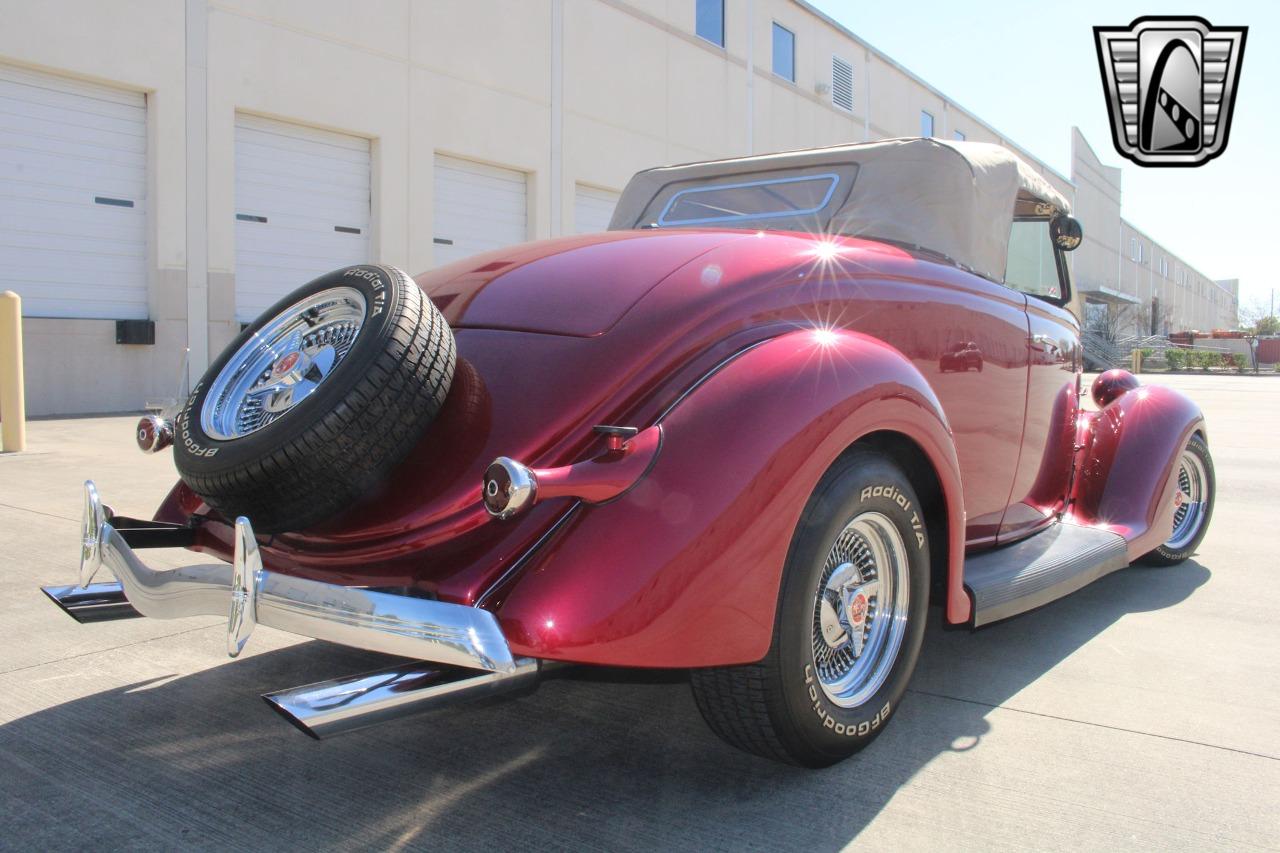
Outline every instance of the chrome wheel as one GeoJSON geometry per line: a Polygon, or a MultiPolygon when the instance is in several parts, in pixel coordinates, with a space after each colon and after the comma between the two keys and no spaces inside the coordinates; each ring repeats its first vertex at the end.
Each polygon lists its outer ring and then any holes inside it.
{"type": "Polygon", "coordinates": [[[1177,490],[1174,497],[1175,509],[1172,537],[1163,546],[1170,551],[1180,551],[1186,548],[1195,538],[1205,520],[1208,483],[1208,478],[1204,464],[1198,455],[1188,448],[1181,453],[1177,478],[1177,490]]]}
{"type": "Polygon", "coordinates": [[[838,535],[826,559],[815,597],[812,625],[812,647],[815,670],[825,696],[838,706],[849,708],[862,705],[884,684],[898,655],[907,626],[910,590],[908,557],[903,538],[889,518],[879,512],[864,512],[855,517],[838,535]]]}
{"type": "Polygon", "coordinates": [[[292,305],[264,325],[232,355],[210,387],[201,411],[201,427],[208,436],[221,440],[240,439],[279,419],[316,391],[353,347],[365,320],[366,299],[359,290],[349,287],[336,287],[319,292],[292,305]]]}

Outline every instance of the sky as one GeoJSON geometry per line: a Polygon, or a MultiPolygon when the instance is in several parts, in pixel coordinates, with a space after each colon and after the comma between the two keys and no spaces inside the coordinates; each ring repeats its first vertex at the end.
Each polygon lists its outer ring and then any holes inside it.
{"type": "Polygon", "coordinates": [[[1213,279],[1240,278],[1242,310],[1259,300],[1265,311],[1275,287],[1276,311],[1280,313],[1280,122],[1280,2],[1203,2],[1192,7],[1184,3],[1011,0],[967,3],[920,0],[904,3],[863,0],[811,0],[814,5],[1065,176],[1071,176],[1070,128],[1077,125],[1105,164],[1122,167],[1122,216],[1213,279]],[[1137,16],[1187,14],[1205,17],[1212,25],[1249,27],[1227,151],[1205,165],[1191,169],[1142,168],[1124,159],[1114,150],[1094,44],[1093,26],[1128,26],[1137,16]]]}

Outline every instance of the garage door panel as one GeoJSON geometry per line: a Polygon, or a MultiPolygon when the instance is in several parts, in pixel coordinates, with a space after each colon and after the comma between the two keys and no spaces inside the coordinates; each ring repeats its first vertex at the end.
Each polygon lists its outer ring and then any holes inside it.
{"type": "MultiPolygon", "coordinates": [[[[135,166],[138,156],[146,154],[146,137],[126,136],[121,135],[107,139],[96,139],[81,135],[76,138],[35,132],[34,128],[7,126],[0,124],[0,150],[15,152],[29,152],[75,158],[93,163],[105,162],[120,165],[135,166]]],[[[67,129],[75,132],[75,127],[67,129]]]]}
{"type": "Polygon", "coordinates": [[[30,145],[23,146],[0,143],[0,167],[15,179],[59,185],[71,185],[94,188],[104,181],[126,182],[131,186],[145,186],[146,171],[145,152],[129,152],[125,151],[105,152],[100,156],[84,154],[82,146],[78,151],[67,145],[60,151],[35,139],[30,145]]]}
{"type": "Polygon", "coordinates": [[[368,140],[250,116],[236,117],[236,214],[266,218],[266,222],[237,220],[236,316],[246,323],[295,288],[333,269],[370,260],[370,148],[368,140]],[[336,231],[335,227],[360,229],[358,235],[336,231]]]}
{"type": "Polygon", "coordinates": [[[128,105],[108,103],[77,95],[67,94],[49,99],[49,90],[12,83],[0,78],[0,126],[11,126],[19,124],[38,123],[57,126],[55,136],[62,137],[67,135],[63,129],[69,127],[86,130],[91,138],[98,132],[107,132],[126,137],[145,137],[145,130],[139,133],[138,122],[145,112],[145,101],[140,101],[128,105]]]}
{"type": "Polygon", "coordinates": [[[292,180],[305,183],[321,180],[324,186],[367,187],[369,182],[368,173],[368,159],[362,164],[353,164],[326,162],[318,157],[291,157],[286,160],[287,155],[272,148],[258,147],[256,151],[242,150],[237,158],[237,168],[244,170],[246,178],[257,182],[270,183],[292,180]],[[271,163],[271,171],[262,171],[261,167],[271,163]]]}
{"type": "Polygon", "coordinates": [[[358,157],[368,153],[368,140],[358,136],[240,113],[237,117],[238,136],[249,142],[254,142],[274,147],[286,152],[301,151],[314,151],[320,146],[354,152],[358,157]]]}
{"type": "Polygon", "coordinates": [[[607,229],[620,194],[616,192],[578,184],[575,190],[575,232],[579,234],[601,232],[607,229]]]}
{"type": "Polygon", "coordinates": [[[344,233],[335,231],[337,227],[358,229],[362,235],[367,233],[368,222],[352,221],[351,212],[342,210],[339,206],[328,206],[332,210],[325,210],[319,205],[314,205],[314,215],[305,215],[281,211],[278,207],[273,209],[260,205],[250,204],[237,208],[237,227],[250,226],[260,230],[264,229],[301,230],[323,236],[322,239],[331,239],[329,235],[344,233]],[[264,218],[265,222],[257,221],[264,218]]]}
{"type": "Polygon", "coordinates": [[[140,319],[147,318],[146,101],[142,94],[0,65],[0,289],[13,288],[22,295],[27,316],[140,319]],[[98,204],[97,197],[131,201],[132,207],[98,204]]]}
{"type": "Polygon", "coordinates": [[[450,230],[454,232],[461,230],[478,239],[488,239],[491,235],[485,233],[487,229],[501,229],[503,239],[517,240],[521,243],[528,238],[525,229],[526,218],[510,212],[490,212],[478,209],[458,214],[451,217],[452,226],[444,228],[437,227],[438,236],[451,236],[444,232],[450,230]]]}
{"type": "Polygon", "coordinates": [[[93,205],[96,199],[121,199],[133,202],[134,207],[140,207],[147,184],[142,177],[131,179],[132,170],[123,169],[115,174],[103,174],[98,178],[93,177],[93,169],[78,170],[75,163],[68,163],[67,171],[59,175],[34,174],[31,169],[20,169],[18,164],[0,164],[0,193],[20,199],[30,199],[34,202],[47,201],[66,201],[70,204],[93,205]],[[42,195],[47,190],[50,196],[42,195]]]}
{"type": "Polygon", "coordinates": [[[85,205],[29,201],[22,204],[18,210],[0,212],[0,230],[16,232],[34,232],[64,235],[70,237],[82,235],[95,239],[132,242],[142,244],[145,240],[145,216],[132,209],[89,204],[85,205]],[[95,210],[84,208],[100,208],[102,212],[95,210]]]}
{"type": "MultiPolygon", "coordinates": [[[[296,219],[348,219],[368,205],[368,192],[336,194],[297,189],[284,185],[269,188],[261,185],[244,187],[244,192],[237,197],[237,213],[264,215],[269,214],[296,219]]],[[[368,213],[363,211],[361,221],[367,221],[368,213]]]]}
{"type": "Polygon", "coordinates": [[[254,164],[275,164],[277,169],[287,171],[294,169],[300,174],[309,174],[313,172],[322,172],[328,174],[346,174],[359,181],[366,180],[364,172],[368,165],[368,152],[363,157],[353,156],[356,152],[331,146],[319,146],[306,150],[291,150],[286,146],[260,144],[241,139],[243,143],[237,150],[238,160],[254,164]]]}
{"type": "MultiPolygon", "coordinates": [[[[113,291],[111,296],[120,296],[131,286],[132,266],[129,258],[116,258],[104,256],[96,259],[94,275],[95,285],[92,296],[107,298],[107,291],[113,291]]],[[[38,283],[76,284],[80,278],[79,268],[70,264],[54,265],[33,262],[24,264],[15,264],[4,269],[4,276],[15,281],[38,283]]]]}
{"type": "Polygon", "coordinates": [[[527,189],[525,184],[514,184],[507,181],[471,180],[454,175],[440,175],[437,181],[439,197],[460,199],[473,202],[477,200],[475,193],[478,184],[483,187],[483,199],[505,197],[508,202],[527,197],[527,189]]]}
{"type": "Polygon", "coordinates": [[[89,147],[94,145],[135,150],[145,149],[146,130],[139,131],[138,123],[144,120],[144,111],[140,109],[127,119],[55,111],[33,106],[25,113],[20,112],[23,106],[19,103],[0,101],[0,129],[28,131],[33,137],[69,142],[74,141],[89,147]]]}
{"type": "Polygon", "coordinates": [[[523,172],[463,160],[438,154],[435,159],[433,197],[434,214],[433,245],[435,262],[439,266],[480,252],[522,243],[528,239],[527,199],[527,176],[523,172]],[[444,245],[438,241],[452,241],[444,245]]]}
{"type": "MultiPolygon", "coordinates": [[[[84,189],[79,187],[62,187],[23,181],[4,181],[5,173],[0,169],[0,205],[6,205],[13,209],[42,209],[50,211],[53,216],[66,211],[59,211],[59,207],[80,207],[95,200],[88,197],[84,189]]],[[[132,208],[108,204],[97,204],[101,207],[113,208],[112,213],[126,212],[136,210],[136,206],[132,208]]],[[[113,193],[110,186],[104,186],[101,197],[105,199],[119,199],[122,193],[113,193]]],[[[121,191],[127,191],[133,188],[121,186],[121,191]]]]}
{"type": "Polygon", "coordinates": [[[488,192],[483,198],[476,198],[466,187],[450,188],[436,197],[448,205],[451,211],[459,215],[488,216],[501,216],[513,221],[525,219],[525,193],[488,192]]]}
{"type": "MultiPolygon", "coordinates": [[[[44,118],[53,118],[67,124],[103,119],[108,123],[100,127],[111,127],[110,122],[117,122],[116,127],[128,133],[137,133],[131,123],[136,122],[139,110],[147,110],[137,93],[124,92],[125,101],[110,101],[91,96],[87,97],[80,93],[59,91],[41,86],[33,86],[4,78],[4,70],[0,68],[0,112],[22,117],[28,113],[44,118]]],[[[63,81],[58,84],[63,85],[74,81],[63,81]]]]}
{"type": "Polygon", "coordinates": [[[53,146],[44,149],[28,148],[6,145],[0,139],[0,175],[9,180],[29,183],[97,190],[105,183],[132,188],[145,185],[146,173],[145,166],[139,166],[137,160],[145,158],[145,153],[136,155],[119,152],[114,156],[97,158],[83,157],[71,152],[60,153],[52,150],[53,146]]]}
{"type": "Polygon", "coordinates": [[[121,108],[135,109],[143,105],[140,94],[136,92],[105,85],[58,76],[3,64],[0,68],[0,88],[11,96],[15,95],[39,103],[61,104],[81,111],[114,114],[121,108]]]}
{"type": "Polygon", "coordinates": [[[133,241],[125,239],[114,239],[77,235],[73,241],[67,239],[66,235],[57,233],[16,229],[8,231],[6,243],[20,250],[41,253],[68,253],[81,252],[92,255],[111,256],[146,257],[146,245],[144,241],[133,241]]]}
{"type": "Polygon", "coordinates": [[[286,236],[273,242],[272,247],[258,250],[250,265],[254,267],[269,266],[284,268],[293,268],[301,257],[313,261],[324,260],[338,260],[340,265],[355,253],[363,251],[363,246],[357,236],[351,244],[343,245],[339,241],[325,242],[316,239],[290,238],[286,236]]]}
{"type": "MultiPolygon", "coordinates": [[[[369,185],[367,177],[360,183],[321,172],[293,175],[284,173],[268,174],[253,170],[243,170],[244,180],[239,184],[243,189],[242,197],[253,200],[257,203],[273,204],[278,198],[281,191],[289,194],[306,193],[318,199],[330,198],[341,204],[348,204],[354,201],[367,200],[369,185]]],[[[293,208],[290,200],[285,209],[293,208]]]]}

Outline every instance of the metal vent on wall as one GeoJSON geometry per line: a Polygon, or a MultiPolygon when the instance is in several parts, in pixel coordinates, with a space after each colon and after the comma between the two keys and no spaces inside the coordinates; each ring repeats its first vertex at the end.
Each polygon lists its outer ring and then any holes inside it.
{"type": "Polygon", "coordinates": [[[833,55],[832,62],[832,87],[831,91],[832,103],[838,108],[852,112],[854,103],[853,94],[853,65],[833,55]]]}

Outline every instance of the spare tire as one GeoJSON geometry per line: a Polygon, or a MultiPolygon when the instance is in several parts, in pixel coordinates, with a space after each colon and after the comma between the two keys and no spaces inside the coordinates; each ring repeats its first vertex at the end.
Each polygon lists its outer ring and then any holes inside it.
{"type": "Polygon", "coordinates": [[[330,272],[287,295],[247,327],[220,355],[197,384],[175,421],[175,463],[184,482],[224,517],[247,516],[257,532],[278,532],[304,528],[328,519],[371,491],[408,454],[445,402],[456,364],[455,342],[445,319],[405,272],[385,265],[359,265],[330,272]]]}

